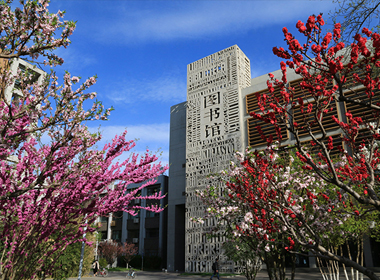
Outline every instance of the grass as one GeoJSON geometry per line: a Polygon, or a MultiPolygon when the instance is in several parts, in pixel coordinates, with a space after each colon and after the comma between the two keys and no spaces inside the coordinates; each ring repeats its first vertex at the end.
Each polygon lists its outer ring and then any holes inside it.
{"type": "MultiPolygon", "coordinates": [[[[117,267],[113,268],[109,268],[108,271],[118,271],[125,272],[129,271],[130,268],[126,269],[128,268],[120,267],[117,267]]],[[[140,269],[132,268],[136,271],[140,271],[140,269]]]]}

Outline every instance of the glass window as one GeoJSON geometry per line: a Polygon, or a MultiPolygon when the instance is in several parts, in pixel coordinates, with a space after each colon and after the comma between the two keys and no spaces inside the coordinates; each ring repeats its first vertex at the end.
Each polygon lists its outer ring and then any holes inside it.
{"type": "Polygon", "coordinates": [[[116,230],[112,231],[112,240],[119,242],[120,242],[121,238],[121,231],[119,230],[116,230]]]}
{"type": "Polygon", "coordinates": [[[157,217],[161,214],[159,213],[155,213],[150,211],[146,211],[146,217],[157,217]]]}
{"type": "Polygon", "coordinates": [[[147,193],[148,197],[150,195],[152,195],[160,191],[160,185],[154,185],[147,188],[147,193]]]}

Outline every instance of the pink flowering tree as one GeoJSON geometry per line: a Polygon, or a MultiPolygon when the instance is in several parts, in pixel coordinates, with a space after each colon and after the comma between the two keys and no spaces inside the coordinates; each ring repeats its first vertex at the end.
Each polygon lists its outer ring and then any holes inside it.
{"type": "MultiPolygon", "coordinates": [[[[64,75],[62,84],[58,83],[58,78],[54,72],[46,76],[42,83],[35,82],[33,71],[19,72],[15,75],[10,72],[11,59],[22,58],[31,62],[39,62],[52,65],[60,64],[64,61],[53,53],[56,48],[69,46],[69,38],[75,27],[75,22],[62,20],[63,12],[52,14],[47,10],[48,0],[20,1],[20,7],[12,10],[9,1],[0,3],[1,20],[0,25],[0,84],[1,90],[0,103],[0,207],[0,279],[35,279],[40,270],[51,273],[51,257],[57,257],[69,245],[78,242],[87,241],[82,237],[85,231],[92,232],[96,229],[93,225],[98,216],[105,216],[111,212],[124,211],[134,215],[141,207],[130,204],[140,190],[154,182],[154,178],[163,173],[167,168],[156,162],[158,157],[147,152],[141,156],[132,153],[127,160],[119,162],[118,157],[132,149],[136,143],[126,140],[126,132],[116,137],[100,151],[93,147],[101,138],[100,133],[91,133],[84,123],[91,120],[107,119],[111,109],[105,109],[97,100],[89,110],[84,109],[85,104],[97,95],[86,90],[97,81],[94,76],[80,83],[79,78],[68,73],[64,75]],[[17,81],[18,96],[5,96],[6,89],[17,81]],[[126,192],[129,184],[145,182],[141,187],[131,192],[126,192]]],[[[148,197],[139,197],[139,199],[155,199],[159,200],[163,197],[160,192],[148,197]]],[[[147,210],[159,212],[163,209],[153,204],[147,210]]]]}
{"type": "MultiPolygon", "coordinates": [[[[368,221],[376,218],[374,214],[370,212],[356,216],[358,209],[349,195],[333,185],[317,179],[317,175],[311,171],[302,169],[304,163],[292,155],[280,154],[274,151],[279,147],[270,147],[264,151],[247,150],[245,155],[237,153],[238,166],[232,162],[229,171],[224,171],[220,177],[227,185],[221,196],[211,185],[199,194],[206,207],[206,216],[197,221],[201,222],[208,218],[215,218],[217,222],[214,230],[225,230],[231,239],[242,242],[249,246],[249,250],[254,251],[267,266],[269,279],[286,279],[285,270],[285,254],[295,263],[295,253],[306,257],[310,255],[317,257],[321,261],[333,262],[335,267],[337,262],[352,267],[365,274],[372,279],[377,279],[373,272],[364,267],[359,254],[355,260],[350,256],[344,256],[342,247],[349,240],[355,240],[360,242],[363,234],[368,232],[368,221]]],[[[294,279],[294,266],[290,279],[294,279]]]]}
{"type": "Polygon", "coordinates": [[[235,265],[242,270],[238,272],[243,272],[247,280],[254,280],[257,274],[260,270],[262,265],[262,261],[257,251],[251,248],[251,243],[245,241],[244,238],[240,238],[235,236],[234,238],[230,238],[224,243],[222,247],[223,251],[223,255],[227,256],[231,260],[235,262],[235,265]]]}

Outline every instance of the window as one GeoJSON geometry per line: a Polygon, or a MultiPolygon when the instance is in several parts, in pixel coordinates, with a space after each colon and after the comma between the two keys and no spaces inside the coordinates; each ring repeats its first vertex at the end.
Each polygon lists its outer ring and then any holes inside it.
{"type": "MultiPolygon", "coordinates": [[[[21,73],[21,75],[27,77],[27,75],[32,75],[31,78],[27,83],[27,84],[31,84],[37,81],[41,74],[29,68],[28,68],[23,64],[19,64],[18,69],[21,73]]],[[[14,88],[21,90],[21,80],[19,79],[17,79],[14,84],[14,88]]]]}
{"type": "Polygon", "coordinates": [[[107,231],[102,231],[100,232],[99,233],[99,237],[102,241],[103,240],[107,239],[107,231]]]}
{"type": "Polygon", "coordinates": [[[146,217],[150,218],[151,217],[159,217],[160,213],[150,212],[152,211],[146,211],[146,217]]]}
{"type": "MultiPolygon", "coordinates": [[[[378,113],[374,110],[369,108],[363,107],[365,106],[354,104],[356,103],[345,102],[345,106],[346,112],[350,111],[354,118],[355,117],[361,117],[363,120],[368,121],[376,121],[378,118],[378,113]]],[[[349,98],[353,100],[358,100],[366,102],[370,101],[370,100],[367,95],[364,87],[355,90],[351,90],[344,93],[345,97],[349,98]]],[[[372,98],[373,105],[380,102],[380,92],[377,90],[373,90],[374,94],[372,98]]]]}
{"type": "Polygon", "coordinates": [[[159,192],[160,190],[160,185],[154,185],[147,188],[147,195],[149,196],[159,192]]]}
{"type": "MultiPolygon", "coordinates": [[[[27,75],[31,75],[31,76],[30,80],[26,83],[30,84],[36,82],[40,84],[42,83],[46,73],[35,66],[21,59],[18,58],[16,59],[11,60],[10,65],[10,70],[14,76],[17,75],[18,70],[27,75]]],[[[5,89],[5,90],[4,94],[8,102],[11,100],[12,96],[17,95],[22,96],[21,87],[21,82],[20,80],[16,80],[13,85],[11,85],[5,89]]]]}
{"type": "Polygon", "coordinates": [[[302,136],[309,135],[308,129],[310,128],[313,134],[319,133],[321,131],[318,125],[318,122],[314,115],[316,111],[317,112],[323,112],[323,113],[321,122],[324,129],[327,131],[339,129],[339,125],[333,120],[332,116],[339,117],[337,110],[337,105],[335,100],[331,101],[329,108],[332,109],[327,112],[322,111],[327,106],[323,103],[328,101],[326,100],[320,100],[318,104],[314,101],[305,102],[302,113],[300,106],[293,107],[293,112],[294,122],[298,123],[299,127],[298,135],[302,137],[302,136]],[[309,105],[311,109],[311,113],[307,113],[309,105]],[[300,128],[303,127],[304,129],[300,128]]]}
{"type": "Polygon", "coordinates": [[[113,231],[112,232],[112,237],[111,239],[115,241],[120,241],[121,239],[121,231],[119,230],[115,230],[113,231]]]}
{"type": "MultiPolygon", "coordinates": [[[[274,125],[266,123],[260,120],[252,118],[247,119],[248,143],[248,145],[252,147],[259,146],[267,144],[266,139],[265,141],[257,128],[259,125],[262,132],[265,137],[272,137],[277,140],[277,133],[274,125]]],[[[251,112],[255,112],[259,114],[261,113],[258,103],[257,96],[261,96],[263,93],[268,94],[270,90],[266,89],[261,91],[250,94],[246,96],[246,103],[247,115],[251,112]]],[[[281,128],[281,133],[282,141],[288,140],[289,136],[285,124],[278,123],[281,128]]],[[[273,95],[280,100],[282,99],[280,92],[281,91],[279,87],[274,87],[273,95]]]]}

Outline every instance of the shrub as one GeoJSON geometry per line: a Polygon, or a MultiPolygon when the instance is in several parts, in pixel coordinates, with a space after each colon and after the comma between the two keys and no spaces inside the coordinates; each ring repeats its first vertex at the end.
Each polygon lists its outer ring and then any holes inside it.
{"type": "Polygon", "coordinates": [[[105,258],[101,258],[99,261],[100,268],[101,267],[107,267],[108,265],[107,260],[105,258]]]}

